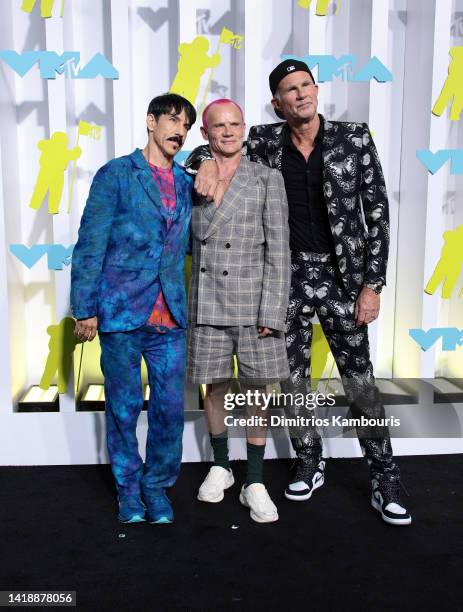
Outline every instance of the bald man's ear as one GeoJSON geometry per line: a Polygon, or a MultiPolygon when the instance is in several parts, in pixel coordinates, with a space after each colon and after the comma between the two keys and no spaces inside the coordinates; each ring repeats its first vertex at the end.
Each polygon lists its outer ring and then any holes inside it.
{"type": "Polygon", "coordinates": [[[204,140],[209,141],[207,129],[202,126],[201,125],[200,130],[204,140]]]}

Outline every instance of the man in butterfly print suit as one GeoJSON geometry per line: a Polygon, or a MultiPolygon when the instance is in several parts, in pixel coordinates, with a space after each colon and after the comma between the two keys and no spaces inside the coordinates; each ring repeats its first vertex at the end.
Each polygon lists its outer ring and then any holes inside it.
{"type": "MultiPolygon", "coordinates": [[[[389,241],[389,220],[387,194],[378,154],[366,124],[329,121],[317,114],[317,86],[309,69],[302,61],[285,60],[272,72],[269,78],[275,111],[285,122],[250,127],[247,144],[247,155],[251,160],[282,171],[288,195],[292,276],[287,322],[287,347],[291,376],[281,387],[284,392],[306,392],[310,390],[310,352],[312,336],[311,318],[316,312],[340,372],[353,417],[384,418],[384,411],[376,386],[369,354],[368,324],[377,317],[379,310],[379,293],[385,284],[389,241]],[[309,156],[318,154],[320,159],[319,182],[321,209],[316,230],[321,235],[325,229],[325,240],[317,242],[328,247],[311,251],[294,250],[295,235],[299,232],[299,242],[304,242],[304,235],[313,233],[315,246],[319,237],[311,225],[310,216],[304,227],[300,216],[296,219],[291,195],[293,175],[287,167],[290,149],[297,149],[310,173],[317,175],[309,156]],[[308,127],[309,137],[304,143],[304,132],[308,127]]],[[[394,463],[388,429],[378,427],[373,430],[357,428],[360,445],[369,464],[372,482],[372,504],[389,524],[408,524],[412,521],[401,500],[399,467],[394,463]]],[[[291,500],[308,500],[315,489],[324,484],[324,464],[320,436],[315,428],[290,430],[291,440],[298,457],[291,480],[284,495],[291,500]]],[[[212,192],[205,173],[196,180],[198,190],[212,192]]],[[[311,200],[309,187],[304,196],[306,209],[316,211],[316,199],[311,200]]],[[[190,164],[210,157],[203,148],[193,156],[190,164]]]]}

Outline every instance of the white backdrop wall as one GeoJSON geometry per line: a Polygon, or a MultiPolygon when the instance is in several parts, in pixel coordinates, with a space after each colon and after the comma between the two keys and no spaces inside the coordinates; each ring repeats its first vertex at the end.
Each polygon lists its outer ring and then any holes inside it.
{"type": "MultiPolygon", "coordinates": [[[[29,14],[21,9],[21,0],[5,0],[0,3],[0,51],[32,51],[79,51],[81,68],[98,52],[118,71],[118,78],[71,78],[69,69],[53,78],[42,78],[37,63],[22,77],[0,54],[0,251],[0,323],[1,345],[0,392],[0,464],[92,463],[106,461],[102,412],[76,412],[75,379],[81,349],[77,349],[67,392],[59,395],[59,413],[17,412],[18,402],[30,386],[39,384],[48,354],[48,326],[69,315],[70,266],[50,271],[45,255],[30,269],[11,252],[10,245],[73,244],[93,175],[106,161],[146,144],[145,120],[147,104],[153,96],[169,90],[177,71],[178,45],[202,35],[210,42],[209,55],[215,52],[223,26],[244,38],[240,48],[220,45],[221,60],[209,84],[209,69],[203,75],[195,106],[218,97],[231,97],[244,107],[247,125],[277,121],[270,104],[268,74],[283,56],[356,56],[357,63],[352,72],[347,65],[333,79],[320,84],[319,109],[329,119],[368,122],[379,151],[388,187],[391,218],[391,246],[387,288],[383,292],[380,318],[370,329],[372,359],[379,377],[463,378],[463,349],[443,350],[439,341],[424,352],[409,335],[409,329],[462,328],[461,274],[450,299],[442,299],[440,289],[430,296],[423,292],[440,256],[443,232],[463,225],[462,170],[452,174],[448,162],[432,175],[417,157],[417,150],[462,150],[462,120],[450,120],[448,107],[439,118],[431,112],[448,74],[450,48],[463,45],[463,0],[340,0],[337,15],[333,1],[324,16],[316,15],[316,0],[306,9],[295,0],[65,0],[61,18],[61,0],[54,2],[53,16],[46,19],[40,16],[40,1],[29,14]],[[101,126],[101,139],[79,138],[82,154],[76,164],[71,209],[66,213],[73,165],[64,173],[64,186],[59,215],[49,215],[45,202],[38,211],[29,207],[39,168],[38,142],[59,131],[67,133],[71,149],[76,143],[79,120],[101,126]],[[348,80],[375,56],[392,75],[390,82],[348,80]]],[[[426,438],[417,413],[416,438],[395,440],[397,453],[463,452],[461,404],[453,407],[457,425],[454,438],[426,438]]],[[[201,460],[208,453],[202,416],[197,410],[197,390],[186,389],[187,410],[184,443],[184,460],[201,460]]],[[[98,343],[93,344],[82,359],[81,388],[102,380],[98,365],[98,343]]],[[[345,456],[359,454],[357,442],[351,439],[329,439],[326,453],[345,456]]],[[[270,441],[267,456],[287,456],[290,448],[285,440],[270,441]]],[[[183,148],[190,150],[202,142],[197,121],[183,148]]],[[[233,440],[235,455],[242,456],[245,448],[241,440],[233,440]]],[[[146,433],[145,414],[140,423],[141,443],[146,433]]],[[[459,76],[463,84],[463,64],[459,76]]]]}

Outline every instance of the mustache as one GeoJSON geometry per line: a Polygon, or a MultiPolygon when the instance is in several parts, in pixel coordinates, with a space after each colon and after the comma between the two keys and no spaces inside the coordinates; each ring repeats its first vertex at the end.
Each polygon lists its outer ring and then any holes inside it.
{"type": "Polygon", "coordinates": [[[173,136],[167,139],[170,141],[176,142],[179,146],[182,146],[183,142],[182,138],[179,136],[173,136]]]}

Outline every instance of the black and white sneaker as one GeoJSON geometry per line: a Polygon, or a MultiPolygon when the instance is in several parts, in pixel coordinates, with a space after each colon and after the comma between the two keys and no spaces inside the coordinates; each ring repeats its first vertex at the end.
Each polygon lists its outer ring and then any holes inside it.
{"type": "Polygon", "coordinates": [[[410,514],[404,506],[401,497],[400,479],[395,477],[380,476],[372,479],[372,491],[371,504],[374,509],[381,513],[382,519],[387,523],[393,525],[408,525],[412,523],[412,518],[410,514]]]}
{"type": "Polygon", "coordinates": [[[284,493],[286,498],[293,501],[304,501],[310,499],[314,490],[320,488],[324,483],[324,475],[325,463],[322,459],[317,463],[308,462],[298,458],[295,463],[293,476],[284,493]]]}

